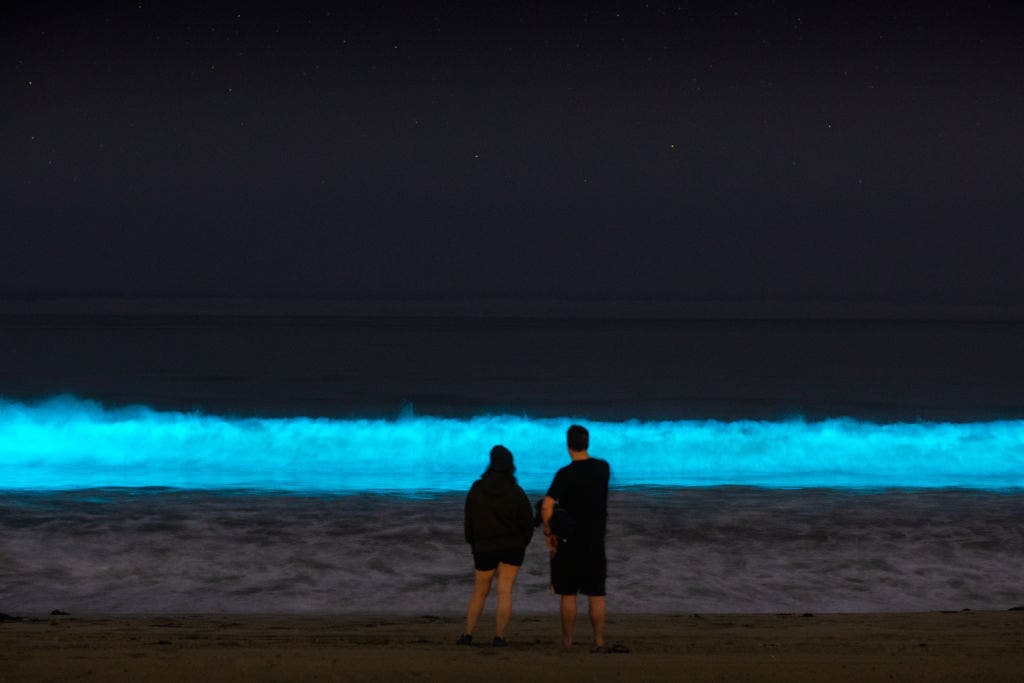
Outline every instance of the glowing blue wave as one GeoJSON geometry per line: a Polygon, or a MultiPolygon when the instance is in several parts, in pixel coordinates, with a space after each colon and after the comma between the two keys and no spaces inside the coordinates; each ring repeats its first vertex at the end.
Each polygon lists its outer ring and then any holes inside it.
{"type": "MultiPolygon", "coordinates": [[[[533,419],[511,416],[483,416],[467,419],[412,417],[397,420],[263,419],[157,412],[144,407],[106,409],[92,402],[63,397],[33,406],[0,400],[0,489],[55,489],[110,486],[161,486],[191,488],[268,488],[294,491],[465,490],[484,468],[491,445],[502,442],[515,453],[519,480],[526,490],[544,490],[555,470],[567,461],[563,435],[570,419],[533,419]]],[[[773,422],[749,421],[589,422],[592,453],[612,463],[614,485],[708,486],[733,484],[773,487],[956,487],[995,489],[1024,487],[1024,422],[874,424],[844,418],[817,422],[793,421],[773,422]]]]}

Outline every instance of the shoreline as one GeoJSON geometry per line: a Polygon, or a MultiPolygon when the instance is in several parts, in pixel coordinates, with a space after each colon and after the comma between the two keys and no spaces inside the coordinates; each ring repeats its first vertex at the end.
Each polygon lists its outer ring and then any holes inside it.
{"type": "Polygon", "coordinates": [[[621,643],[630,653],[592,654],[590,628],[582,606],[576,628],[577,644],[571,652],[562,652],[558,645],[558,612],[514,615],[507,632],[510,648],[490,648],[494,612],[488,609],[475,635],[482,646],[460,647],[453,645],[463,623],[461,615],[245,615],[237,614],[114,616],[92,615],[46,615],[0,618],[0,681],[89,679],[166,681],[195,680],[386,680],[416,676],[444,680],[483,680],[512,674],[525,680],[599,679],[690,680],[842,681],[899,680],[1017,680],[1024,667],[1024,610],[902,613],[610,615],[606,630],[608,644],[621,643]]]}

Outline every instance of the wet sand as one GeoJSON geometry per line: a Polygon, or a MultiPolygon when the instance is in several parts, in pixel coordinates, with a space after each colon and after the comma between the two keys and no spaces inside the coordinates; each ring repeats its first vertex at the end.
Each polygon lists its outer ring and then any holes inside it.
{"type": "Polygon", "coordinates": [[[1024,611],[961,612],[932,613],[627,616],[610,617],[607,629],[608,642],[623,644],[629,653],[592,654],[588,622],[583,617],[577,629],[578,643],[570,653],[557,647],[558,622],[556,613],[514,617],[507,634],[511,644],[507,649],[490,647],[492,623],[486,617],[475,635],[481,646],[454,646],[463,622],[458,616],[242,616],[228,615],[125,617],[62,615],[3,617],[0,621],[0,681],[75,680],[217,681],[352,680],[367,681],[418,678],[437,680],[566,680],[947,681],[1019,681],[1024,667],[1024,611]]]}

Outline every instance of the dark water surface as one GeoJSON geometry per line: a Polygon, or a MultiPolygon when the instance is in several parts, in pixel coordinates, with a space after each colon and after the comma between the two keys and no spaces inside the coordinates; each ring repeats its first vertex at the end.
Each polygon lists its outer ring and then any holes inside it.
{"type": "Polygon", "coordinates": [[[0,396],[23,401],[67,393],[113,405],[142,404],[157,408],[227,414],[353,416],[393,417],[409,404],[419,413],[465,417],[490,412],[552,416],[577,415],[597,419],[780,418],[801,415],[814,419],[841,416],[887,421],[924,419],[961,421],[1024,417],[1024,323],[1000,322],[595,320],[564,320],[544,318],[436,318],[164,316],[8,316],[0,319],[0,396]]]}
{"type": "MultiPolygon", "coordinates": [[[[465,608],[472,582],[472,560],[462,538],[462,495],[454,494],[416,498],[374,495],[300,496],[265,493],[124,489],[41,493],[0,493],[0,611],[41,613],[57,608],[76,613],[325,612],[459,613],[465,608]]],[[[619,490],[611,495],[608,542],[610,609],[619,612],[788,612],[1004,609],[1024,603],[1024,496],[957,490],[853,492],[824,489],[794,491],[725,487],[705,489],[619,490]]],[[[539,535],[531,544],[515,590],[517,611],[555,611],[557,599],[549,593],[546,549],[539,535]]]]}

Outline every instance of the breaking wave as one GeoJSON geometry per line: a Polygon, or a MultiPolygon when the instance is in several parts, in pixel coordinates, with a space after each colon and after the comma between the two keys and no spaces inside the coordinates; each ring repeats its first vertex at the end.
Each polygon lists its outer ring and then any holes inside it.
{"type": "MultiPolygon", "coordinates": [[[[50,490],[116,486],[203,489],[251,488],[299,492],[464,491],[485,467],[490,446],[502,442],[515,453],[519,481],[528,490],[544,490],[556,468],[567,461],[563,433],[574,418],[542,419],[508,415],[485,415],[461,419],[409,415],[395,420],[304,418],[241,418],[193,413],[160,412],[144,407],[106,408],[94,402],[66,396],[32,404],[0,400],[0,489],[50,490]]],[[[823,420],[738,421],[585,422],[591,433],[591,453],[611,462],[614,487],[649,486],[681,487],[735,485],[777,488],[922,488],[955,487],[996,490],[1024,487],[1024,421],[880,424],[847,418],[823,420]]]]}

